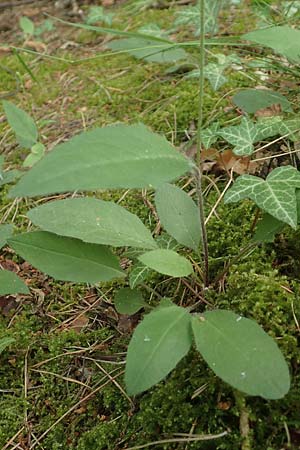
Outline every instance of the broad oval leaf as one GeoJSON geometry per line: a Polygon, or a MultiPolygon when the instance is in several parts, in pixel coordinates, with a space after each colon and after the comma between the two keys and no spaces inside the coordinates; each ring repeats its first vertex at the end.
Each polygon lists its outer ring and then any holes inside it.
{"type": "Polygon", "coordinates": [[[57,280],[79,282],[96,283],[102,281],[109,281],[116,278],[121,278],[126,276],[120,267],[118,260],[107,247],[99,245],[85,243],[79,240],[70,238],[62,237],[46,232],[38,231],[21,234],[8,240],[10,246],[22,257],[35,267],[49,275],[57,280]]]}
{"type": "Polygon", "coordinates": [[[162,274],[167,275],[174,277],[184,277],[190,275],[193,271],[192,265],[186,258],[171,250],[161,249],[153,250],[143,254],[138,259],[146,266],[162,274]]]}
{"type": "Polygon", "coordinates": [[[248,113],[256,113],[258,110],[270,107],[270,106],[278,104],[281,106],[282,111],[286,111],[291,112],[292,110],[291,105],[287,98],[282,95],[278,92],[267,89],[243,89],[233,96],[232,101],[236,105],[244,111],[248,113]]]}
{"type": "Polygon", "coordinates": [[[0,250],[7,242],[8,238],[10,238],[13,232],[13,226],[10,224],[1,224],[0,227],[0,250]]]}
{"type": "Polygon", "coordinates": [[[219,377],[237,389],[250,395],[257,395],[267,399],[280,399],[288,392],[290,385],[290,379],[288,367],[275,341],[255,322],[228,311],[221,310],[207,312],[199,317],[193,317],[192,326],[196,343],[196,347],[210,367],[219,377]]]}
{"type": "Polygon", "coordinates": [[[50,202],[29,211],[28,216],[31,221],[42,229],[59,235],[77,238],[90,243],[111,245],[116,247],[123,246],[129,246],[147,249],[151,249],[158,248],[150,232],[136,215],[129,212],[124,208],[114,203],[87,197],[61,200],[50,202]]]}
{"type": "Polygon", "coordinates": [[[141,309],[148,306],[144,301],[141,292],[135,289],[123,288],[118,290],[115,296],[114,301],[115,307],[118,313],[123,314],[127,314],[131,315],[134,314],[141,309]]]}
{"type": "Polygon", "coordinates": [[[170,181],[182,175],[190,169],[191,163],[182,155],[164,138],[152,132],[142,124],[128,125],[119,124],[84,132],[65,143],[59,145],[34,166],[29,172],[25,174],[14,188],[10,192],[11,196],[34,196],[68,191],[116,188],[141,188],[159,185],[164,182],[170,181]]]}
{"type": "Polygon", "coordinates": [[[159,218],[165,230],[181,244],[197,251],[198,249],[201,237],[201,228],[199,216],[199,211],[197,206],[188,194],[178,187],[168,184],[164,184],[156,190],[155,203],[159,218]]]}
{"type": "Polygon", "coordinates": [[[4,110],[9,124],[14,131],[16,135],[17,140],[20,145],[26,148],[31,148],[37,141],[38,136],[38,132],[34,121],[26,112],[16,106],[12,103],[4,100],[3,103],[4,110]]]}
{"type": "Polygon", "coordinates": [[[246,34],[242,36],[244,39],[261,44],[262,45],[271,48],[278,53],[283,55],[292,61],[300,63],[300,30],[295,29],[285,25],[283,26],[276,26],[268,28],[257,30],[246,34]]]}
{"type": "Polygon", "coordinates": [[[170,306],[166,305],[157,309],[145,317],[143,321],[136,328],[128,348],[125,377],[127,392],[131,395],[135,395],[148,389],[166,377],[168,374],[189,351],[192,341],[192,337],[190,324],[191,316],[184,308],[174,305],[170,306]]]}
{"type": "Polygon", "coordinates": [[[29,290],[25,283],[17,276],[14,272],[6,270],[0,270],[0,295],[4,296],[7,295],[20,293],[18,294],[29,294],[29,290]]]}

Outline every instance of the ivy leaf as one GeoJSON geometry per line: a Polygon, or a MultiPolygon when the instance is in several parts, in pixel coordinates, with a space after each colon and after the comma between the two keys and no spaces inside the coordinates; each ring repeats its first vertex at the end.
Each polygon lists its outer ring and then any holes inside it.
{"type": "Polygon", "coordinates": [[[185,309],[168,303],[164,307],[160,307],[145,317],[143,321],[136,328],[128,348],[125,376],[127,391],[130,395],[135,395],[148,389],[166,377],[168,374],[188,352],[192,343],[192,339],[190,323],[190,315],[185,309]]]}
{"type": "Polygon", "coordinates": [[[240,125],[227,127],[222,128],[217,134],[234,146],[233,151],[236,155],[241,156],[245,156],[253,154],[254,149],[253,142],[254,144],[257,135],[257,131],[255,125],[251,121],[244,117],[241,121],[240,125]]]}
{"type": "Polygon", "coordinates": [[[18,197],[44,195],[52,193],[65,192],[80,190],[131,188],[153,187],[176,178],[188,171],[191,167],[191,163],[182,155],[164,138],[152,132],[145,126],[141,124],[133,125],[126,125],[120,124],[84,132],[65,143],[59,145],[49,153],[22,177],[16,186],[11,190],[10,195],[18,197]]]}
{"type": "Polygon", "coordinates": [[[209,127],[204,129],[201,133],[201,141],[205,148],[208,149],[218,140],[218,132],[220,128],[220,126],[219,122],[215,122],[209,127]]]}
{"type": "Polygon", "coordinates": [[[110,245],[116,247],[125,246],[129,246],[146,249],[155,249],[157,246],[150,232],[136,215],[131,213],[121,206],[114,203],[93,198],[86,197],[84,198],[79,198],[60,200],[46,203],[29,211],[28,216],[31,221],[36,225],[45,230],[59,235],[77,238],[90,243],[110,245]]]}
{"type": "Polygon", "coordinates": [[[288,224],[294,228],[297,228],[297,205],[295,189],[300,187],[300,174],[296,169],[291,166],[287,166],[277,168],[270,173],[266,180],[250,175],[243,175],[239,177],[231,188],[226,193],[224,199],[225,203],[234,203],[242,199],[248,198],[252,200],[263,210],[267,212],[278,220],[288,224]]]}
{"type": "Polygon", "coordinates": [[[37,141],[38,135],[38,131],[34,121],[26,112],[16,106],[12,103],[4,100],[3,103],[4,110],[9,124],[15,133],[18,143],[22,146],[26,148],[31,148],[37,141]]]}
{"type": "Polygon", "coordinates": [[[201,238],[201,228],[198,208],[190,196],[181,189],[175,186],[168,184],[164,184],[156,190],[155,201],[157,212],[162,225],[169,234],[173,237],[181,244],[196,251],[198,250],[199,245],[201,238]]]}
{"type": "Polygon", "coordinates": [[[118,260],[106,246],[85,243],[76,239],[68,238],[41,231],[34,232],[24,233],[9,239],[8,243],[19,255],[35,267],[47,274],[58,280],[65,281],[96,283],[102,281],[109,281],[118,278],[123,278],[125,274],[120,267],[118,260]]]}
{"type": "Polygon", "coordinates": [[[143,254],[138,259],[144,264],[148,267],[162,274],[167,275],[174,277],[184,277],[190,275],[193,271],[193,266],[186,258],[171,250],[161,249],[153,250],[143,254]]]}
{"type": "Polygon", "coordinates": [[[133,315],[142,308],[149,306],[144,302],[141,292],[137,290],[128,288],[124,288],[118,290],[115,296],[114,301],[115,307],[118,313],[123,314],[133,315]]]}
{"type": "Polygon", "coordinates": [[[25,283],[17,276],[14,272],[6,270],[1,270],[0,268],[0,295],[5,296],[5,295],[18,294],[16,293],[23,294],[29,294],[29,290],[25,283]]]}
{"type": "Polygon", "coordinates": [[[198,317],[193,317],[192,326],[196,343],[196,347],[210,367],[220,378],[235,388],[250,395],[258,395],[267,399],[280,399],[288,392],[290,385],[290,379],[288,367],[275,341],[263,331],[261,327],[255,322],[225,310],[209,311],[198,317]]]}

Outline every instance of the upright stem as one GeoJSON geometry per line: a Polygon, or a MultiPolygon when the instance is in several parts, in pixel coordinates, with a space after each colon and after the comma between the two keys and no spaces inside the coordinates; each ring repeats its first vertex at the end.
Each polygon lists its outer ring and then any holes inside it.
{"type": "Polygon", "coordinates": [[[204,76],[205,54],[205,0],[199,0],[200,26],[200,43],[199,66],[200,73],[199,86],[198,120],[197,135],[197,146],[196,163],[197,167],[195,176],[196,178],[196,185],[199,211],[202,234],[202,241],[204,257],[204,283],[207,287],[209,283],[209,272],[208,249],[208,245],[205,221],[204,200],[202,181],[202,167],[201,158],[202,144],[201,139],[203,123],[203,111],[204,89],[204,76]]]}

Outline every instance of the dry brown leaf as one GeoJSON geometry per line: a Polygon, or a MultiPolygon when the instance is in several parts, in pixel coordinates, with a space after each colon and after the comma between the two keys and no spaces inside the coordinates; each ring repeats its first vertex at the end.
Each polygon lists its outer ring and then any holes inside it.
{"type": "Polygon", "coordinates": [[[64,327],[65,330],[73,330],[77,333],[80,333],[84,327],[85,328],[88,324],[89,322],[89,318],[84,314],[81,314],[73,320],[64,327]]]}
{"type": "Polygon", "coordinates": [[[45,44],[42,42],[35,41],[29,40],[27,40],[24,44],[24,46],[30,49],[32,49],[40,53],[45,52],[46,48],[47,48],[45,44]]]}
{"type": "Polygon", "coordinates": [[[255,116],[258,117],[270,117],[277,116],[282,114],[282,108],[280,104],[274,104],[269,107],[260,109],[255,112],[255,116]]]}

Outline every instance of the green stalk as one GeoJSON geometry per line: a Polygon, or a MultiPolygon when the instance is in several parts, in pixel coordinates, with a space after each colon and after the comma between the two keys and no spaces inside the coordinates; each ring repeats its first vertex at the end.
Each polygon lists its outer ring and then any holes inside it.
{"type": "Polygon", "coordinates": [[[200,26],[201,27],[200,34],[200,43],[199,66],[200,73],[199,86],[198,122],[197,131],[197,143],[196,166],[197,164],[196,173],[196,185],[199,211],[202,234],[202,240],[204,259],[204,282],[205,286],[209,286],[209,268],[208,249],[208,245],[205,221],[204,198],[202,184],[203,175],[202,170],[201,156],[202,148],[202,144],[201,140],[203,124],[203,111],[204,89],[204,76],[205,54],[205,0],[199,0],[200,26]]]}

